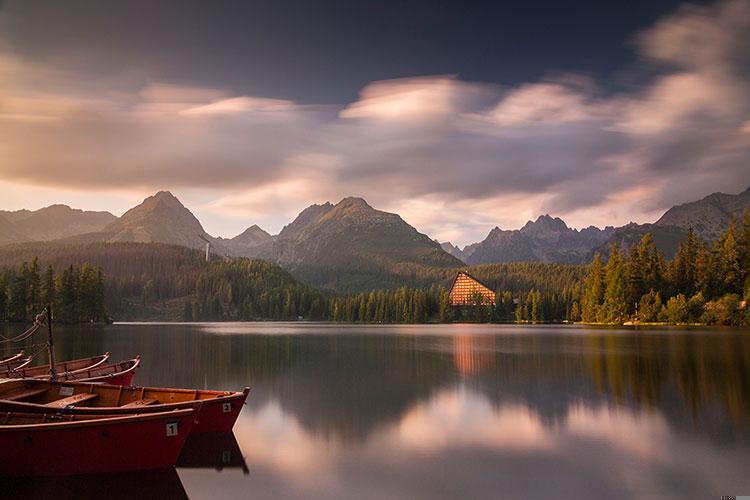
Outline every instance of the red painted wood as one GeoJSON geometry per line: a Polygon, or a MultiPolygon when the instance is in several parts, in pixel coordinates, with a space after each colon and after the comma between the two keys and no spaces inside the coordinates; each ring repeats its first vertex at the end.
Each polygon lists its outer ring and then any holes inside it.
{"type": "Polygon", "coordinates": [[[95,474],[132,470],[162,469],[174,466],[184,444],[194,425],[195,411],[180,411],[167,413],[111,418],[93,423],[68,422],[25,426],[0,426],[0,476],[95,474]],[[167,425],[177,422],[177,435],[168,435],[167,425]]]}
{"type": "MultiPolygon", "coordinates": [[[[233,393],[228,396],[198,400],[202,403],[196,417],[196,423],[192,430],[193,433],[202,433],[225,432],[231,431],[249,394],[249,388],[245,388],[241,393],[233,393]],[[227,412],[224,404],[228,404],[227,412]]],[[[125,405],[117,407],[77,406],[60,409],[60,413],[68,415],[121,415],[154,413],[194,407],[195,401],[186,401],[177,403],[155,404],[145,406],[129,407],[125,405]]],[[[12,401],[0,399],[0,411],[7,411],[37,413],[50,413],[50,408],[42,404],[38,404],[21,401],[12,401]]]]}

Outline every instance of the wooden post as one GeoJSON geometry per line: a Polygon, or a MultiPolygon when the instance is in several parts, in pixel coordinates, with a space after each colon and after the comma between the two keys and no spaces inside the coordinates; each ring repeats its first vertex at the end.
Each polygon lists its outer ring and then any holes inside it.
{"type": "Polygon", "coordinates": [[[49,303],[46,308],[46,314],[48,326],[48,337],[47,344],[49,364],[49,368],[50,378],[52,381],[56,381],[56,365],[55,361],[53,340],[52,317],[52,307],[49,303]]]}

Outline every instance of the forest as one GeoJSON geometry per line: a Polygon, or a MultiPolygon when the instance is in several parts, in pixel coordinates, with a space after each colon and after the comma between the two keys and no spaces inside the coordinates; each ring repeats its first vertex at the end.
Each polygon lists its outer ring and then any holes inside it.
{"type": "Polygon", "coordinates": [[[650,234],[645,235],[638,245],[633,246],[627,254],[615,245],[611,248],[609,260],[604,264],[598,255],[594,257],[584,282],[584,290],[581,302],[581,320],[588,323],[624,324],[630,322],[646,323],[663,322],[674,324],[750,325],[750,311],[747,304],[750,299],[750,211],[746,211],[741,220],[732,222],[726,232],[710,246],[697,239],[691,229],[671,261],[666,261],[661,253],[657,251],[650,234]]]}
{"type": "Polygon", "coordinates": [[[171,245],[132,243],[108,243],[8,246],[0,254],[0,320],[27,322],[48,303],[53,303],[59,321],[72,323],[114,320],[164,320],[181,321],[324,320],[340,322],[409,323],[465,321],[534,323],[563,321],[608,324],[645,323],[749,325],[747,302],[750,291],[750,212],[745,215],[709,246],[690,231],[672,260],[665,260],[649,234],[626,252],[614,244],[606,262],[597,254],[589,266],[530,262],[468,266],[466,270],[497,293],[494,306],[451,308],[448,293],[456,269],[435,268],[429,271],[429,285],[420,285],[428,275],[421,274],[413,286],[408,286],[357,293],[345,293],[314,288],[304,284],[279,266],[263,260],[213,258],[206,263],[199,251],[171,245]]]}
{"type": "Polygon", "coordinates": [[[48,305],[52,306],[53,316],[56,322],[65,323],[100,323],[108,321],[104,303],[104,276],[101,268],[92,266],[86,263],[79,267],[71,265],[63,269],[62,273],[56,273],[52,266],[48,265],[44,271],[41,270],[38,259],[34,258],[31,263],[23,262],[18,269],[8,269],[0,270],[0,321],[10,321],[22,323],[28,323],[48,305]]]}

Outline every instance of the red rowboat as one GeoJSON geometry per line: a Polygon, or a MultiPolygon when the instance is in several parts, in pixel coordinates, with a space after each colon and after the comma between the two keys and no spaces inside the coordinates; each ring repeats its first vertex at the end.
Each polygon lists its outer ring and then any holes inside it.
{"type": "MultiPolygon", "coordinates": [[[[55,370],[59,377],[66,373],[77,373],[100,366],[108,360],[110,355],[108,352],[102,355],[56,363],[55,370]]],[[[41,365],[29,368],[21,367],[14,368],[11,373],[0,373],[0,377],[11,378],[37,378],[42,379],[50,377],[49,365],[41,365]]]]}
{"type": "Polygon", "coordinates": [[[22,370],[29,365],[32,361],[32,357],[28,356],[30,357],[17,359],[7,364],[0,367],[0,379],[5,378],[11,378],[15,377],[18,370],[22,370]]]}
{"type": "Polygon", "coordinates": [[[24,351],[22,351],[18,353],[17,354],[5,357],[1,359],[0,360],[0,367],[6,364],[8,364],[22,357],[24,353],[24,351]]]}
{"type": "Polygon", "coordinates": [[[0,472],[0,476],[96,474],[129,470],[161,469],[174,466],[184,444],[193,426],[195,408],[168,412],[101,418],[86,416],[11,413],[0,414],[0,472]]]}
{"type": "Polygon", "coordinates": [[[75,373],[59,373],[57,379],[59,381],[96,382],[127,386],[131,385],[137,369],[140,363],[140,356],[135,357],[137,358],[116,363],[102,365],[89,369],[79,371],[75,373]]]}
{"type": "Polygon", "coordinates": [[[226,432],[231,430],[249,393],[249,387],[240,392],[142,387],[127,387],[93,383],[85,383],[53,382],[29,379],[8,381],[0,385],[0,411],[48,413],[57,409],[67,414],[82,415],[122,415],[127,414],[160,412],[191,407],[196,400],[202,404],[193,433],[203,433],[226,432]]]}

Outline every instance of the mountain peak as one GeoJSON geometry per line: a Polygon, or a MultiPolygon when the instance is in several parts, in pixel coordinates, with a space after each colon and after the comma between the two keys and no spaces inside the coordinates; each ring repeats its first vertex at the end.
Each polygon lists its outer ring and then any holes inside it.
{"type": "Polygon", "coordinates": [[[553,218],[548,213],[540,216],[534,221],[528,221],[522,229],[522,231],[535,230],[544,230],[561,232],[570,230],[569,229],[565,222],[558,217],[553,218]]]}
{"type": "Polygon", "coordinates": [[[373,209],[363,198],[359,197],[345,197],[335,206],[341,208],[345,208],[352,207],[364,209],[373,209]]]}
{"type": "Polygon", "coordinates": [[[661,226],[674,226],[685,230],[692,228],[700,238],[710,241],[719,237],[728,227],[732,218],[741,215],[744,210],[750,208],[750,187],[737,195],[733,195],[719,192],[713,193],[700,200],[671,207],[654,225],[661,226]]]}
{"type": "Polygon", "coordinates": [[[256,224],[254,224],[241,233],[230,240],[233,243],[248,246],[256,246],[274,238],[271,235],[256,224]]]}

